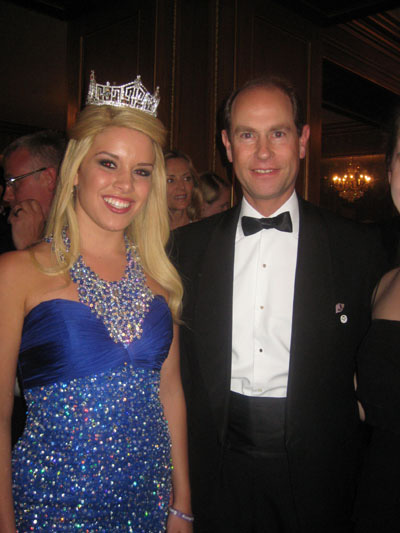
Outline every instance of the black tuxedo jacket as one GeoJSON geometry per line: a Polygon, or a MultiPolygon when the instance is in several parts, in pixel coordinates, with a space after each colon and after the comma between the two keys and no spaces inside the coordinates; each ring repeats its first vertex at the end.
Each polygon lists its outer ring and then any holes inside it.
{"type": "MultiPolygon", "coordinates": [[[[301,531],[305,533],[349,532],[359,454],[359,418],[354,389],[355,353],[368,325],[371,293],[382,270],[382,252],[377,236],[371,228],[333,215],[299,199],[300,223],[294,301],[285,429],[285,439],[295,500],[301,531]]],[[[177,230],[172,237],[172,256],[183,279],[185,290],[181,332],[181,367],[188,412],[189,450],[193,505],[198,531],[217,531],[218,495],[222,453],[227,431],[231,367],[233,271],[235,237],[240,205],[231,210],[177,230]]]]}

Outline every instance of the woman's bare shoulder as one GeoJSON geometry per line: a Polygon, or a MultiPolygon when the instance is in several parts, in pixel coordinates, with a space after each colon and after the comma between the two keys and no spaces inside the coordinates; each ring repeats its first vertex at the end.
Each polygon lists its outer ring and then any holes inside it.
{"type": "Polygon", "coordinates": [[[0,255],[0,269],[15,268],[29,268],[34,266],[37,262],[45,267],[50,266],[53,261],[52,259],[51,246],[49,243],[41,242],[31,247],[23,250],[11,251],[0,255]]]}
{"type": "Polygon", "coordinates": [[[12,284],[14,290],[21,290],[28,288],[32,285],[33,280],[44,275],[40,270],[39,265],[45,268],[51,266],[52,261],[51,246],[47,243],[41,243],[28,249],[19,251],[14,251],[5,253],[0,256],[0,276],[3,286],[7,287],[8,284],[12,284]]]}
{"type": "Polygon", "coordinates": [[[3,282],[6,278],[15,276],[29,268],[32,262],[31,261],[29,253],[26,249],[21,251],[13,251],[5,253],[0,256],[0,275],[3,282]]]}
{"type": "Polygon", "coordinates": [[[377,318],[391,320],[400,320],[400,268],[396,268],[385,274],[381,279],[377,287],[373,309],[373,318],[377,318]]]}

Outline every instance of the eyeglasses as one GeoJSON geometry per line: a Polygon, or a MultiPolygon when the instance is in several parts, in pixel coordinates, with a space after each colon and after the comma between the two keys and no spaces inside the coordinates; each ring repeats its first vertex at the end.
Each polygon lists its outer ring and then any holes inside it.
{"type": "Polygon", "coordinates": [[[15,189],[15,184],[16,182],[36,173],[42,172],[43,171],[50,167],[44,167],[39,169],[38,169],[18,176],[5,179],[5,187],[9,186],[14,189],[15,189]]]}

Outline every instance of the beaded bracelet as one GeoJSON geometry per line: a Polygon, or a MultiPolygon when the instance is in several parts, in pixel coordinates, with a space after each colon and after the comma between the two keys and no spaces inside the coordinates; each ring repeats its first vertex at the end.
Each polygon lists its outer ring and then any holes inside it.
{"type": "Polygon", "coordinates": [[[189,522],[193,522],[194,520],[194,516],[182,512],[172,507],[169,507],[169,509],[170,513],[177,517],[189,522]]]}

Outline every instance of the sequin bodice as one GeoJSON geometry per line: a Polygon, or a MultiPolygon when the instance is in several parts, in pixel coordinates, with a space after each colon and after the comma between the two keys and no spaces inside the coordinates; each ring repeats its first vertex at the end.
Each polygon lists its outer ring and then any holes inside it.
{"type": "Polygon", "coordinates": [[[126,348],[120,343],[115,343],[101,320],[97,319],[88,306],[73,301],[60,299],[42,302],[29,313],[25,319],[20,350],[19,363],[24,389],[44,385],[61,380],[67,380],[88,375],[94,371],[98,372],[113,369],[125,362],[129,362],[136,368],[159,370],[168,352],[171,341],[172,319],[167,305],[163,297],[159,296],[153,299],[150,305],[150,311],[144,320],[142,337],[134,341],[126,348]]]}
{"type": "Polygon", "coordinates": [[[172,319],[167,305],[163,297],[154,297],[143,323],[143,334],[126,347],[112,339],[105,325],[82,303],[59,299],[43,302],[28,314],[24,324],[19,363],[28,410],[26,429],[13,451],[13,486],[17,531],[48,531],[67,532],[80,530],[92,533],[113,531],[159,533],[164,531],[170,492],[170,439],[159,396],[160,367],[167,356],[172,337],[172,319]]]}

